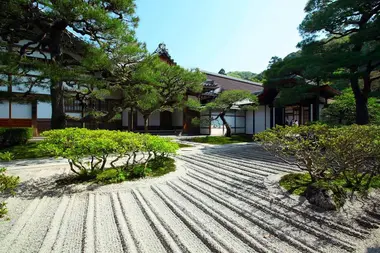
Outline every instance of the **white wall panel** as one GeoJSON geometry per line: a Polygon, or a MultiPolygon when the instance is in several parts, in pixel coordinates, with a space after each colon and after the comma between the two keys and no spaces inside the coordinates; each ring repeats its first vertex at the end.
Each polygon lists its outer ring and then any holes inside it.
{"type": "Polygon", "coordinates": [[[5,119],[9,119],[9,101],[0,101],[0,118],[5,119]]]}
{"type": "Polygon", "coordinates": [[[216,136],[223,136],[224,134],[224,132],[223,127],[221,128],[211,128],[211,134],[209,135],[216,136]]]}
{"type": "Polygon", "coordinates": [[[265,106],[260,105],[262,106],[257,107],[259,108],[255,111],[255,133],[261,132],[265,130],[265,106]]]}
{"type": "Polygon", "coordinates": [[[129,120],[128,115],[129,117],[129,113],[128,109],[125,109],[122,113],[122,126],[126,127],[127,125],[128,127],[128,122],[129,120]]]}
{"type": "Polygon", "coordinates": [[[38,102],[37,107],[37,118],[40,119],[50,119],[52,114],[51,102],[38,102]]]}
{"type": "Polygon", "coordinates": [[[177,110],[177,109],[173,111],[172,116],[172,126],[183,126],[183,111],[181,110],[177,110]]]}
{"type": "Polygon", "coordinates": [[[209,135],[210,133],[209,134],[209,129],[207,128],[200,128],[200,134],[204,134],[209,135]]]}
{"type": "Polygon", "coordinates": [[[143,115],[139,112],[137,112],[137,125],[140,126],[144,126],[144,122],[143,115]]]}
{"type": "Polygon", "coordinates": [[[158,111],[155,112],[151,114],[153,115],[150,115],[148,122],[149,122],[149,126],[160,126],[160,112],[158,111]]]}
{"type": "Polygon", "coordinates": [[[246,134],[254,134],[253,129],[253,118],[254,112],[250,110],[251,111],[246,111],[246,118],[245,122],[246,126],[246,134]]]}
{"type": "Polygon", "coordinates": [[[11,118],[16,119],[31,119],[32,117],[32,105],[27,103],[26,104],[12,103],[11,105],[11,109],[12,113],[11,118]]]}
{"type": "Polygon", "coordinates": [[[270,122],[271,124],[271,119],[270,114],[271,116],[270,112],[271,114],[271,108],[268,106],[266,106],[266,128],[264,129],[269,129],[271,125],[270,122]]]}
{"type": "Polygon", "coordinates": [[[245,126],[245,117],[236,117],[236,127],[239,128],[244,128],[245,126]]]}
{"type": "Polygon", "coordinates": [[[236,134],[244,134],[245,133],[245,129],[243,128],[237,128],[236,130],[236,134]]]}

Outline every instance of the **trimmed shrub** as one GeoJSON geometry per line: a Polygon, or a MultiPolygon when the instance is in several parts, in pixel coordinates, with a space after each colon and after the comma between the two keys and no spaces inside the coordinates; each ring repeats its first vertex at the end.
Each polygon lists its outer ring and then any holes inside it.
{"type": "Polygon", "coordinates": [[[31,138],[32,138],[33,133],[33,129],[31,128],[0,128],[0,141],[1,147],[12,146],[24,144],[31,138]]]}
{"type": "MultiPolygon", "coordinates": [[[[0,168],[0,193],[7,193],[14,194],[14,190],[18,185],[20,180],[19,177],[6,175],[6,168],[0,168]]],[[[6,202],[0,202],[0,218],[2,218],[8,213],[8,209],[6,207],[6,202]]],[[[0,160],[7,160],[7,161],[11,159],[11,154],[7,152],[8,153],[0,153],[0,160]]]]}
{"type": "Polygon", "coordinates": [[[300,189],[298,183],[298,178],[284,176],[283,182],[288,181],[286,188],[290,189],[293,187],[290,183],[295,182],[294,187],[298,187],[297,192],[305,190],[310,186],[322,188],[333,192],[335,201],[338,206],[342,206],[347,196],[346,192],[351,192],[351,200],[356,192],[366,195],[371,187],[374,187],[373,181],[380,176],[380,126],[370,125],[361,126],[355,125],[340,127],[328,127],[327,125],[315,124],[310,126],[288,127],[277,127],[258,134],[254,137],[262,142],[263,147],[287,163],[296,165],[302,170],[307,172],[309,182],[303,180],[304,183],[300,189]]]}
{"type": "Polygon", "coordinates": [[[142,134],[127,132],[103,130],[91,130],[83,128],[66,128],[68,129],[46,131],[42,135],[46,138],[40,146],[41,152],[50,152],[61,157],[67,158],[72,171],[79,175],[93,175],[105,170],[106,166],[111,167],[115,169],[124,171],[128,174],[133,171],[137,164],[144,164],[144,171],[149,161],[158,156],[167,156],[170,154],[175,154],[178,149],[178,144],[171,141],[170,139],[146,134],[142,134]]]}

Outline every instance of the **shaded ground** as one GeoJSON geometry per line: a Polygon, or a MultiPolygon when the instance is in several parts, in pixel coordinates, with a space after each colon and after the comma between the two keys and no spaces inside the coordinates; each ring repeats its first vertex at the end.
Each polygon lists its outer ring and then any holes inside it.
{"type": "Polygon", "coordinates": [[[219,145],[231,144],[236,143],[249,142],[253,142],[252,136],[246,135],[233,135],[232,137],[218,136],[211,136],[199,137],[195,137],[187,139],[185,140],[192,142],[203,143],[219,145]]]}
{"type": "Polygon", "coordinates": [[[380,243],[379,229],[375,229],[380,223],[380,212],[376,198],[348,206],[338,213],[324,213],[311,207],[303,198],[290,196],[278,186],[278,180],[281,175],[298,170],[276,160],[254,144],[239,144],[214,147],[201,146],[183,149],[177,158],[178,170],[159,178],[104,186],[92,184],[59,186],[54,183],[60,173],[69,172],[65,165],[25,167],[12,167],[9,172],[27,179],[22,185],[22,191],[16,197],[7,199],[11,217],[10,221],[0,223],[0,252],[240,252],[376,252],[380,243]]]}

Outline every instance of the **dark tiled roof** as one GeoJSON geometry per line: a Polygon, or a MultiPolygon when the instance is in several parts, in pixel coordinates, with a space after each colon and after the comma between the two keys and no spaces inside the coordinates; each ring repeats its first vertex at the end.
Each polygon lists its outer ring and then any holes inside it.
{"type": "Polygon", "coordinates": [[[203,84],[204,87],[210,87],[208,88],[218,87],[218,85],[215,81],[211,79],[207,79],[203,84]]]}
{"type": "Polygon", "coordinates": [[[219,94],[212,92],[211,92],[207,91],[209,92],[204,92],[200,95],[203,96],[215,97],[219,94]]]}
{"type": "Polygon", "coordinates": [[[263,88],[262,84],[249,81],[224,75],[209,72],[205,71],[201,71],[206,74],[208,80],[212,80],[220,87],[224,90],[247,90],[252,92],[253,93],[262,92],[263,88]]]}

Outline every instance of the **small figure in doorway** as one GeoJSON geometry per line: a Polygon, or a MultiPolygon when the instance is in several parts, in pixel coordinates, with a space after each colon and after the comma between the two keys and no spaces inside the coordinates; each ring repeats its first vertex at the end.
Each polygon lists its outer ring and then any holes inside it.
{"type": "Polygon", "coordinates": [[[295,120],[293,124],[295,126],[299,126],[298,120],[295,120]]]}

